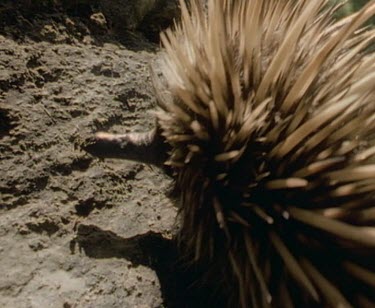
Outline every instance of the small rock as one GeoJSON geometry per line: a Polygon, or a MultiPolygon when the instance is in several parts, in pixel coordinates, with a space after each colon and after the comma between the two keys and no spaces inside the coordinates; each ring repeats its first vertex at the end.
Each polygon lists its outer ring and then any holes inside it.
{"type": "Polygon", "coordinates": [[[57,32],[52,25],[45,25],[41,31],[41,33],[40,33],[42,36],[43,37],[51,41],[52,41],[56,40],[57,36],[57,32]]]}
{"type": "Polygon", "coordinates": [[[91,22],[97,26],[102,29],[107,29],[107,22],[105,17],[102,12],[98,12],[91,15],[90,18],[91,22]]]}

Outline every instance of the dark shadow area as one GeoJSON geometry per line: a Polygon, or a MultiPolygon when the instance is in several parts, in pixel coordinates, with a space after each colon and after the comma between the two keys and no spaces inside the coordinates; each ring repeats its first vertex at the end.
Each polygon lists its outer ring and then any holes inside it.
{"type": "Polygon", "coordinates": [[[75,205],[75,209],[78,216],[85,217],[86,217],[95,209],[101,209],[106,206],[106,202],[102,201],[95,200],[95,198],[88,198],[88,199],[77,202],[79,203],[75,205]]]}
{"type": "Polygon", "coordinates": [[[115,3],[96,0],[92,1],[51,1],[47,0],[35,1],[19,0],[17,1],[5,1],[0,4],[0,34],[18,41],[32,40],[37,42],[46,41],[54,43],[72,43],[76,41],[83,42],[88,35],[92,39],[93,44],[101,46],[106,43],[120,44],[130,50],[156,52],[160,31],[170,26],[178,11],[177,4],[173,5],[166,0],[159,0],[155,6],[143,17],[138,16],[136,11],[118,10],[115,3]]]}
{"type": "Polygon", "coordinates": [[[110,231],[103,230],[93,225],[87,225],[81,224],[77,226],[77,234],[75,240],[71,242],[71,250],[74,254],[77,248],[85,253],[88,257],[97,259],[108,258],[118,258],[125,259],[133,263],[133,266],[142,265],[149,267],[155,271],[158,276],[165,305],[169,308],[182,308],[225,307],[222,295],[215,291],[218,286],[210,286],[200,282],[204,272],[203,268],[199,268],[195,266],[189,266],[182,259],[175,241],[163,238],[161,234],[151,232],[130,238],[123,238],[110,231]]]}
{"type": "Polygon", "coordinates": [[[12,120],[7,110],[1,109],[0,110],[0,139],[8,135],[11,130],[11,129],[15,127],[15,125],[12,120]]]}
{"type": "Polygon", "coordinates": [[[155,6],[152,10],[147,13],[143,20],[138,27],[139,31],[144,34],[147,39],[154,43],[159,43],[160,39],[159,35],[161,31],[162,31],[172,25],[173,19],[171,17],[179,18],[179,8],[177,4],[177,0],[174,4],[172,0],[160,0],[156,2],[155,6]]]}

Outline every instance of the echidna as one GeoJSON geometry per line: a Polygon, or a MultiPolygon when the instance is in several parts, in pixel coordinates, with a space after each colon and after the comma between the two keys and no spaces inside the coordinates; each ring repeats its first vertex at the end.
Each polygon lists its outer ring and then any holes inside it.
{"type": "Polygon", "coordinates": [[[181,197],[181,241],[192,260],[220,270],[218,282],[233,292],[230,307],[306,307],[312,305],[328,307],[375,307],[375,56],[372,49],[375,39],[375,30],[362,25],[375,14],[375,1],[371,1],[360,11],[340,21],[335,21],[333,17],[338,8],[330,6],[327,0],[209,0],[204,10],[197,0],[191,0],[189,5],[181,0],[181,21],[161,35],[165,56],[161,69],[164,75],[163,82],[155,81],[159,104],[157,112],[157,128],[144,136],[134,134],[118,136],[100,133],[89,151],[103,156],[112,154],[117,145],[117,154],[136,152],[137,158],[157,163],[160,148],[169,149],[165,163],[172,168],[181,197]]]}

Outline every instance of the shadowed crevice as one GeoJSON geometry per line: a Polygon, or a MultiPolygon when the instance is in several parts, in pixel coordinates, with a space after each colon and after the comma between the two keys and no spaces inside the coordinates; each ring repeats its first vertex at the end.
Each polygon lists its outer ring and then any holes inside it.
{"type": "Polygon", "coordinates": [[[0,139],[6,136],[7,134],[8,136],[10,132],[15,126],[10,116],[8,111],[3,109],[0,109],[0,139]]]}

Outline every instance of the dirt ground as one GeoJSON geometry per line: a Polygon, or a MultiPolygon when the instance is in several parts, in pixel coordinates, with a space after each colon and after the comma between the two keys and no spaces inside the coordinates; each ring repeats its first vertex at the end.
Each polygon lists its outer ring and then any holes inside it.
{"type": "Polygon", "coordinates": [[[157,46],[138,35],[129,32],[119,40],[114,39],[102,23],[100,14],[91,17],[91,27],[79,17],[60,13],[42,14],[26,17],[17,12],[1,21],[0,42],[0,271],[0,307],[187,307],[189,300],[174,269],[176,261],[175,245],[171,239],[176,230],[176,206],[169,196],[171,179],[155,167],[130,161],[96,159],[81,150],[82,143],[96,131],[126,132],[131,130],[146,131],[153,125],[153,117],[149,112],[155,103],[148,66],[157,56],[157,46]]]}

